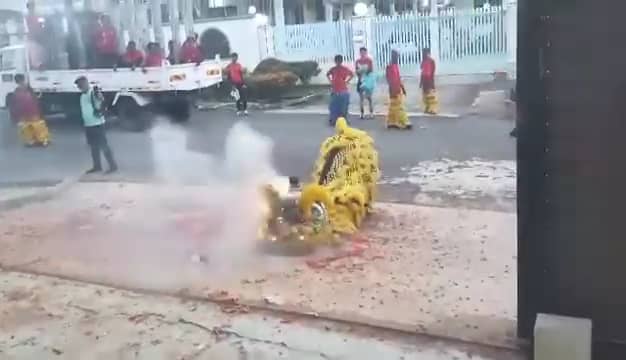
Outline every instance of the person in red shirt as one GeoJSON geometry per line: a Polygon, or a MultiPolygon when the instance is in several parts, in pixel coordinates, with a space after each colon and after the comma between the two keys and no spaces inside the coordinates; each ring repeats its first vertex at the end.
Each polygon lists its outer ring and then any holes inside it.
{"type": "Polygon", "coordinates": [[[180,50],[180,63],[191,63],[200,64],[204,60],[202,52],[194,36],[189,36],[183,44],[180,50]]]}
{"type": "Polygon", "coordinates": [[[116,30],[107,16],[102,15],[99,19],[94,35],[95,55],[96,66],[99,68],[112,68],[117,64],[118,58],[118,43],[116,30]]]}
{"type": "Polygon", "coordinates": [[[343,55],[336,55],[334,59],[336,65],[327,72],[327,77],[331,85],[331,100],[329,106],[329,122],[331,126],[335,126],[337,119],[342,117],[347,119],[348,115],[350,96],[348,88],[348,84],[354,75],[350,69],[343,65],[343,55]]]}
{"type": "Polygon", "coordinates": [[[17,86],[11,101],[12,112],[18,121],[20,137],[27,146],[47,146],[49,143],[49,131],[46,122],[42,117],[37,99],[32,90],[26,82],[25,76],[21,74],[16,74],[15,79],[17,86]]]}
{"type": "Polygon", "coordinates": [[[422,90],[422,99],[425,113],[433,115],[437,113],[437,107],[438,103],[435,90],[435,75],[436,65],[434,60],[431,56],[430,48],[424,48],[422,52],[422,56],[420,80],[420,86],[422,90]]]}
{"type": "Polygon", "coordinates": [[[231,56],[231,62],[226,69],[226,74],[233,87],[233,93],[236,100],[237,115],[247,115],[248,88],[244,80],[244,69],[238,61],[238,54],[234,52],[231,56]]]}
{"type": "Polygon", "coordinates": [[[400,75],[399,60],[399,54],[397,51],[393,50],[391,54],[391,61],[386,70],[386,77],[389,87],[389,107],[386,121],[387,123],[387,128],[408,129],[412,128],[404,107],[404,98],[406,95],[406,91],[400,75]]]}
{"type": "Polygon", "coordinates": [[[356,61],[355,66],[357,77],[357,92],[359,93],[360,103],[360,114],[361,119],[365,119],[364,110],[364,105],[366,98],[369,102],[369,107],[370,113],[373,117],[373,105],[370,93],[369,95],[361,86],[363,77],[367,74],[373,73],[373,63],[372,59],[368,54],[367,48],[361,47],[359,51],[361,56],[356,61]]]}
{"type": "Polygon", "coordinates": [[[144,67],[144,73],[146,70],[145,68],[154,67],[162,67],[165,61],[163,53],[159,44],[155,42],[150,42],[147,47],[147,53],[143,67],[144,67]]]}
{"type": "Polygon", "coordinates": [[[143,52],[137,49],[135,41],[129,41],[126,51],[121,57],[119,63],[120,67],[129,68],[133,70],[137,67],[141,66],[144,62],[144,56],[143,52]]]}

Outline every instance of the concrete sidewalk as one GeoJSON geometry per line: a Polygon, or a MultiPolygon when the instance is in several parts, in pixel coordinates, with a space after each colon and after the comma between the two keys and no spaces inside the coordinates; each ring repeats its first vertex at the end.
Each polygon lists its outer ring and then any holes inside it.
{"type": "MultiPolygon", "coordinates": [[[[324,318],[506,347],[515,346],[515,276],[516,270],[515,215],[501,212],[388,204],[379,204],[362,231],[361,253],[337,258],[346,248],[328,248],[307,257],[267,256],[254,236],[257,230],[254,224],[245,225],[241,207],[250,207],[249,198],[236,189],[214,185],[199,187],[112,183],[102,184],[79,183],[57,199],[5,213],[0,227],[2,252],[0,262],[7,269],[47,274],[114,286],[176,294],[183,290],[186,296],[223,302],[236,298],[241,305],[313,315],[324,318]],[[194,261],[198,254],[207,261],[194,261]]],[[[352,240],[346,240],[345,247],[355,246],[352,240]]]]}
{"type": "MultiPolygon", "coordinates": [[[[487,85],[476,82],[475,84],[443,84],[438,86],[438,90],[439,107],[440,113],[437,117],[446,117],[455,118],[469,112],[470,107],[478,96],[481,88],[487,85]]],[[[403,79],[407,94],[405,105],[406,109],[410,116],[428,116],[423,113],[421,89],[419,87],[419,81],[416,77],[403,79]]],[[[326,95],[315,101],[300,105],[296,108],[294,107],[271,111],[285,113],[291,111],[292,113],[327,114],[330,97],[330,90],[326,95]]],[[[374,110],[376,115],[385,115],[387,110],[388,102],[388,87],[384,79],[379,79],[378,83],[373,95],[374,110]]],[[[356,79],[351,86],[350,109],[350,114],[357,115],[360,113],[359,96],[356,90],[356,79]]],[[[366,103],[366,113],[368,112],[366,103]]]]}

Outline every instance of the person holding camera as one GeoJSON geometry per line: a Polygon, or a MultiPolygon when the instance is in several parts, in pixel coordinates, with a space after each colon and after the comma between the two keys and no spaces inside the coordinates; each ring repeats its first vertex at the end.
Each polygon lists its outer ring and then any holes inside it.
{"type": "Polygon", "coordinates": [[[93,168],[86,172],[90,174],[102,171],[100,152],[103,153],[109,167],[107,174],[116,172],[118,168],[106,137],[105,127],[104,104],[104,97],[97,87],[92,88],[89,83],[86,77],[82,76],[76,79],[75,83],[81,92],[80,101],[80,106],[87,142],[90,147],[93,164],[93,168]]]}

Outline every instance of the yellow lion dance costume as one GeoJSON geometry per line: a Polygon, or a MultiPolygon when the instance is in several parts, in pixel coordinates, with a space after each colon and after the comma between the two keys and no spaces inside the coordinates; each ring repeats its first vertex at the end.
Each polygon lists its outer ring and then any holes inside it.
{"type": "Polygon", "coordinates": [[[336,134],[326,139],[321,146],[320,156],[316,162],[312,182],[304,186],[299,201],[299,209],[305,221],[315,222],[318,215],[316,209],[323,209],[325,219],[334,233],[351,234],[357,231],[363,220],[370,210],[377,193],[377,184],[380,174],[378,156],[373,139],[364,131],[349,127],[345,118],[339,118],[335,125],[336,134]]]}

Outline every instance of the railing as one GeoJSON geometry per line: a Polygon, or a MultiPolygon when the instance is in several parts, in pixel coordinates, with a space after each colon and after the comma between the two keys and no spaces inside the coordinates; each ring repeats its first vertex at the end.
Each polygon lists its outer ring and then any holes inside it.
{"type": "Polygon", "coordinates": [[[332,62],[333,55],[342,54],[348,63],[354,60],[355,52],[352,29],[354,21],[365,22],[367,44],[374,59],[376,68],[380,71],[389,63],[391,50],[397,50],[400,54],[400,63],[403,73],[417,75],[421,58],[421,50],[426,47],[430,47],[438,67],[438,74],[462,74],[488,72],[504,69],[511,60],[509,37],[516,37],[515,29],[507,25],[507,16],[516,16],[516,8],[491,7],[460,11],[452,9],[441,11],[438,15],[411,13],[395,16],[376,16],[344,21],[283,26],[273,28],[273,46],[275,56],[287,60],[314,60],[323,64],[332,62]]]}
{"type": "Polygon", "coordinates": [[[346,61],[350,62],[354,60],[352,40],[352,29],[350,21],[340,21],[336,22],[330,22],[295,25],[290,25],[279,27],[274,27],[273,31],[274,35],[275,56],[288,60],[313,60],[322,63],[330,63],[337,54],[345,55],[346,61]]]}

